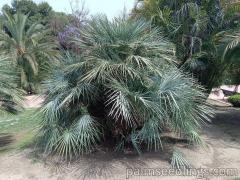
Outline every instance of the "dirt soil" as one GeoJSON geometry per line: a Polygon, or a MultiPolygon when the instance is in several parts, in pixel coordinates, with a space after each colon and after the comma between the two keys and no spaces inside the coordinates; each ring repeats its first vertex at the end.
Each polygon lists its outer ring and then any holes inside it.
{"type": "MultiPolygon", "coordinates": [[[[64,165],[53,160],[44,161],[40,158],[37,158],[32,154],[30,149],[21,152],[13,151],[0,154],[0,180],[69,180],[92,179],[96,180],[101,179],[107,179],[122,180],[126,179],[127,168],[135,169],[136,168],[169,168],[170,165],[167,159],[169,155],[166,153],[146,153],[141,156],[132,155],[118,156],[103,152],[86,157],[83,158],[77,162],[70,165],[64,165]]],[[[223,110],[218,110],[217,114],[212,123],[204,127],[202,136],[206,143],[206,147],[188,148],[181,146],[178,147],[195,169],[196,168],[206,168],[210,169],[215,168],[238,168],[240,173],[240,110],[230,108],[223,110]]],[[[178,176],[170,176],[158,177],[148,176],[136,177],[129,176],[130,179],[137,180],[151,180],[155,179],[170,180],[192,180],[197,179],[197,177],[191,176],[186,177],[178,176]]],[[[201,179],[234,180],[236,177],[240,177],[240,174],[236,176],[228,176],[214,177],[206,175],[206,177],[201,179]]]]}

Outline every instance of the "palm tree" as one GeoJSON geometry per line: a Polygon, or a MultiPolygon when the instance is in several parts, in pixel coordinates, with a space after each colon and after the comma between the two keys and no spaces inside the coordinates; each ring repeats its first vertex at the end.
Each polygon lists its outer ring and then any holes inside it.
{"type": "Polygon", "coordinates": [[[35,79],[39,74],[39,72],[45,68],[50,64],[54,64],[54,61],[59,58],[59,52],[57,49],[57,45],[53,39],[48,36],[48,32],[45,30],[43,26],[37,23],[32,24],[29,28],[27,27],[28,15],[21,14],[17,12],[15,15],[11,15],[4,12],[3,28],[0,32],[0,43],[1,53],[7,57],[12,58],[12,63],[16,69],[19,73],[20,79],[19,87],[21,87],[29,91],[33,91],[33,85],[36,81],[35,79]]]}
{"type": "Polygon", "coordinates": [[[204,121],[212,112],[205,102],[205,95],[202,91],[202,87],[196,84],[194,80],[181,72],[172,64],[175,59],[174,52],[174,46],[168,41],[163,38],[157,28],[150,28],[150,24],[143,21],[134,21],[117,18],[111,23],[104,15],[94,18],[81,30],[73,41],[83,52],[81,56],[67,55],[65,63],[46,84],[47,92],[45,104],[42,108],[40,114],[43,119],[41,126],[39,142],[47,153],[57,153],[66,158],[71,158],[83,153],[90,153],[99,144],[110,144],[118,150],[122,150],[127,147],[133,147],[139,154],[145,147],[148,151],[161,149],[162,133],[170,130],[178,134],[183,134],[193,143],[200,143],[199,129],[204,121]]]}
{"type": "Polygon", "coordinates": [[[227,71],[231,65],[228,59],[223,59],[224,46],[222,47],[225,43],[218,44],[220,35],[225,35],[221,32],[230,30],[228,29],[233,29],[237,27],[239,23],[236,23],[239,18],[240,2],[222,0],[200,1],[192,0],[186,1],[178,0],[180,1],[172,0],[139,0],[140,5],[137,5],[133,12],[133,16],[142,18],[143,17],[151,21],[153,26],[158,26],[162,28],[165,34],[176,46],[177,64],[179,68],[186,68],[195,74],[198,79],[205,88],[210,92],[213,87],[221,84],[227,71]]]}
{"type": "Polygon", "coordinates": [[[21,100],[21,91],[17,89],[16,84],[16,79],[17,81],[16,74],[12,69],[11,71],[11,64],[9,61],[9,59],[3,58],[1,56],[0,61],[0,116],[2,116],[7,113],[15,113],[20,110],[19,107],[20,107],[19,103],[21,100]]]}
{"type": "Polygon", "coordinates": [[[221,57],[221,61],[225,66],[224,65],[225,69],[223,72],[226,74],[224,78],[225,82],[223,83],[228,84],[237,84],[237,86],[240,82],[239,76],[240,64],[240,60],[239,56],[240,50],[240,33],[238,32],[228,31],[230,32],[226,32],[226,34],[223,39],[224,44],[226,44],[226,47],[225,45],[223,50],[222,48],[223,56],[221,57]]]}

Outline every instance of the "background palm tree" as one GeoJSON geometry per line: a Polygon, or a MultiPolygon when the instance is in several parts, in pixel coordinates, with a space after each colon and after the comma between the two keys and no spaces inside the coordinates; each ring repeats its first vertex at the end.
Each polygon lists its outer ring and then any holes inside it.
{"type": "Polygon", "coordinates": [[[223,39],[226,45],[225,49],[222,51],[224,52],[223,54],[222,61],[225,62],[227,71],[224,79],[226,84],[239,84],[240,82],[239,76],[240,74],[240,45],[240,33],[238,32],[239,30],[236,32],[230,31],[226,33],[226,35],[223,39]]]}
{"type": "Polygon", "coordinates": [[[173,44],[164,39],[157,28],[150,28],[150,24],[143,21],[127,20],[123,18],[117,18],[111,23],[104,15],[97,18],[94,18],[81,30],[73,41],[83,52],[81,56],[67,55],[64,66],[58,70],[52,78],[46,82],[47,94],[45,104],[42,108],[40,114],[43,119],[41,129],[40,143],[47,153],[57,153],[67,158],[71,158],[80,154],[91,152],[97,144],[107,144],[119,151],[127,147],[133,147],[139,154],[143,150],[157,150],[161,148],[161,133],[168,131],[172,131],[178,134],[183,134],[193,143],[202,143],[198,133],[202,123],[213,113],[205,102],[205,95],[195,81],[182,73],[173,65],[175,60],[173,44]]]}
{"type": "Polygon", "coordinates": [[[164,30],[165,36],[169,37],[172,42],[176,45],[177,64],[179,68],[186,68],[195,74],[198,79],[207,89],[209,93],[212,88],[221,84],[225,80],[225,75],[231,66],[232,59],[224,55],[224,49],[228,43],[220,40],[225,38],[224,31],[232,30],[239,27],[239,17],[240,3],[235,1],[217,0],[202,1],[194,0],[183,1],[181,0],[140,0],[133,12],[133,17],[143,17],[151,21],[153,26],[159,26],[164,30]]]}
{"type": "Polygon", "coordinates": [[[3,28],[0,33],[0,42],[1,54],[12,59],[13,68],[14,66],[19,73],[20,81],[18,85],[31,93],[34,89],[34,84],[36,83],[36,79],[41,71],[41,70],[46,69],[49,65],[54,64],[59,57],[59,52],[57,49],[58,46],[52,38],[48,36],[48,32],[44,28],[43,26],[37,23],[32,24],[30,27],[27,27],[28,15],[17,13],[14,15],[4,13],[3,28]]]}

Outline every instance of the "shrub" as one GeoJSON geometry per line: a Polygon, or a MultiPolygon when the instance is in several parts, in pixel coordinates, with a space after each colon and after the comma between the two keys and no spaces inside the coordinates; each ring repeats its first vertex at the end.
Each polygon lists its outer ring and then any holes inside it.
{"type": "Polygon", "coordinates": [[[240,107],[240,94],[235,94],[237,95],[233,95],[229,97],[228,101],[234,105],[232,106],[239,107],[240,107]]]}
{"type": "Polygon", "coordinates": [[[206,97],[201,86],[197,85],[194,80],[181,72],[173,64],[175,58],[173,45],[162,37],[158,29],[150,28],[149,24],[143,21],[126,20],[119,18],[111,22],[105,17],[94,18],[79,32],[81,36],[74,38],[74,43],[80,48],[82,53],[81,57],[69,56],[65,59],[66,65],[59,69],[55,74],[46,84],[47,92],[45,104],[42,108],[40,113],[43,118],[40,134],[40,143],[47,153],[57,153],[66,158],[71,158],[83,153],[89,153],[98,145],[111,145],[116,150],[122,150],[127,147],[133,147],[139,154],[143,150],[159,150],[162,146],[161,135],[166,129],[186,135],[191,142],[201,142],[198,132],[201,124],[213,113],[205,102],[206,97]]]}

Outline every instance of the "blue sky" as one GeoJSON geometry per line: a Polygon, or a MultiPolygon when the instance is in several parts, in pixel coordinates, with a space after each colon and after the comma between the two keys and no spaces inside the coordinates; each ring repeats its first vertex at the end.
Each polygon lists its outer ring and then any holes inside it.
{"type": "MultiPolygon", "coordinates": [[[[111,18],[118,15],[123,11],[124,7],[125,6],[128,11],[133,8],[135,1],[136,0],[85,0],[85,3],[87,8],[90,12],[91,15],[98,13],[104,13],[110,18],[111,18]]],[[[69,1],[73,1],[71,0],[33,0],[38,3],[41,2],[47,2],[52,6],[55,11],[70,12],[71,10],[69,1]]],[[[11,4],[11,0],[0,0],[0,8],[5,4],[11,4]]],[[[81,0],[77,0],[80,2],[81,2],[81,0]]]]}

